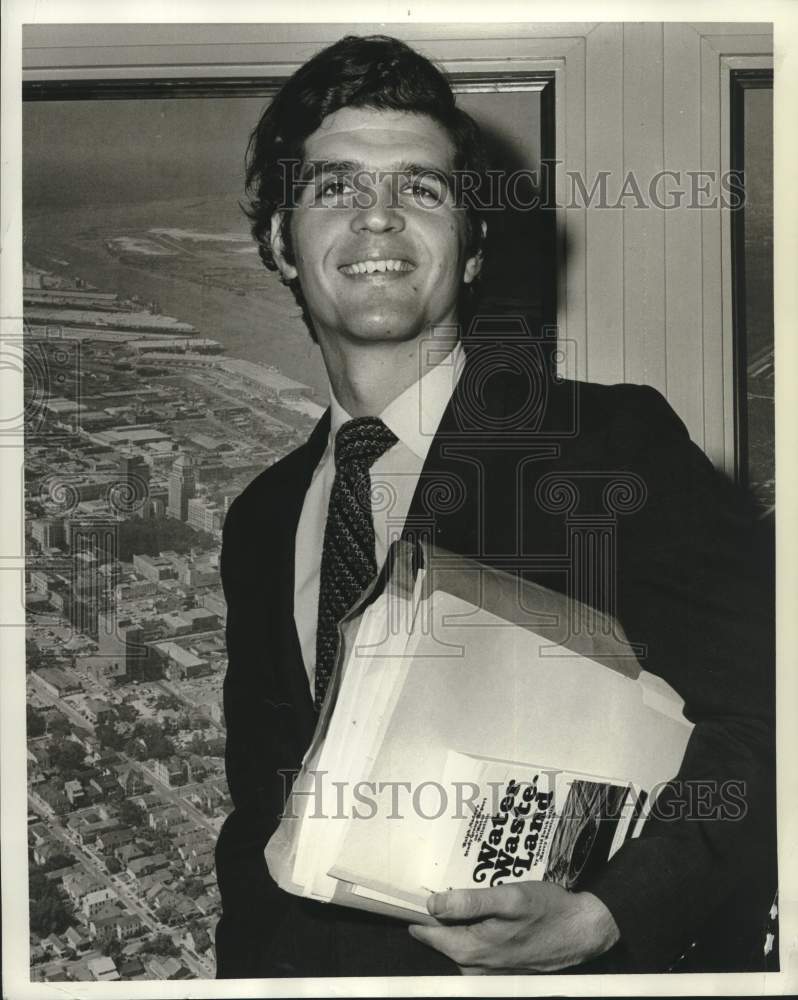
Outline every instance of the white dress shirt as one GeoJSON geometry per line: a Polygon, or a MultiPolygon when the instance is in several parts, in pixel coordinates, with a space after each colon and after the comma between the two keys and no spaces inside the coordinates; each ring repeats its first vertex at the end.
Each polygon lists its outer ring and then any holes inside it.
{"type": "MultiPolygon", "coordinates": [[[[449,354],[389,404],[379,416],[399,440],[371,466],[372,505],[377,569],[381,569],[392,541],[400,536],[431,443],[463,369],[466,354],[459,342],[449,354]]],[[[312,693],[315,670],[317,621],[322,551],[328,506],[335,474],[333,438],[341,426],[351,418],[335,397],[331,389],[331,426],[327,446],[315,471],[306,494],[297,529],[295,560],[294,616],[302,654],[312,693]]]]}

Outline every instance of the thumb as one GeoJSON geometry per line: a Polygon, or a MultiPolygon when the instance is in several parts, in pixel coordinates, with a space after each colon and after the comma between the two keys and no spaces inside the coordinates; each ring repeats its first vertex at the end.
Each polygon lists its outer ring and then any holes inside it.
{"type": "Polygon", "coordinates": [[[483,919],[494,916],[511,916],[511,901],[508,897],[513,893],[511,887],[493,887],[495,888],[452,890],[431,894],[427,904],[429,912],[436,918],[447,921],[463,921],[483,919]]]}

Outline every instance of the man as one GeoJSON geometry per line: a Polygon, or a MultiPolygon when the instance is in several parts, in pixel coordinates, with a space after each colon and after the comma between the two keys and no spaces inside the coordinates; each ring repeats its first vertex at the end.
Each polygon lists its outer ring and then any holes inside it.
{"type": "Polygon", "coordinates": [[[318,54],[287,82],[252,133],[249,167],[253,228],[264,263],[278,271],[297,297],[329,374],[332,404],[306,444],[257,478],[231,506],[223,532],[222,577],[228,604],[227,771],[234,808],[220,835],[216,859],[224,912],[216,934],[219,977],[363,975],[668,969],[701,940],[707,967],[743,961],[744,928],[763,919],[772,893],[772,667],[765,579],[747,505],[713,469],[660,395],[647,387],[578,385],[551,376],[544,344],[507,329],[459,338],[483,257],[484,221],[463,195],[485,169],[478,130],[455,105],[448,82],[429,62],[396,40],[347,38],[318,54]],[[287,895],[269,877],[262,854],[311,737],[335,653],[335,624],[380,565],[396,532],[427,531],[442,548],[506,567],[614,613],[649,669],[677,689],[695,726],[680,776],[660,794],[658,815],[578,892],[535,883],[435,895],[428,904],[439,925],[423,928],[287,895]],[[597,520],[611,527],[605,564],[591,567],[602,587],[574,570],[573,525],[597,520]],[[747,907],[733,926],[722,918],[744,899],[747,907]]]}

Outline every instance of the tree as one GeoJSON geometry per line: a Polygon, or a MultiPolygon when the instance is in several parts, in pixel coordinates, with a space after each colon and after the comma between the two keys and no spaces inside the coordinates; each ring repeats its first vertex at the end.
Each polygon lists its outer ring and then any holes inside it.
{"type": "Polygon", "coordinates": [[[139,717],[139,712],[134,706],[125,702],[121,702],[116,708],[118,719],[123,722],[133,723],[137,721],[139,717]]]}
{"type": "Polygon", "coordinates": [[[189,745],[191,752],[198,755],[203,756],[207,754],[207,742],[200,733],[195,732],[192,736],[189,745]]]}
{"type": "Polygon", "coordinates": [[[72,733],[72,727],[68,719],[59,712],[55,711],[48,714],[47,721],[47,734],[55,736],[66,736],[72,733]]]}
{"type": "Polygon", "coordinates": [[[121,735],[117,730],[114,724],[110,722],[103,722],[96,727],[95,733],[100,742],[102,748],[117,751],[122,750],[127,741],[125,736],[121,735]]]}
{"type": "Polygon", "coordinates": [[[177,908],[171,903],[167,902],[158,907],[158,916],[161,922],[168,925],[172,923],[177,915],[177,908]]]}
{"type": "Polygon", "coordinates": [[[190,526],[174,518],[166,517],[158,517],[147,520],[133,518],[120,522],[119,531],[119,558],[129,562],[134,554],[156,555],[162,551],[170,550],[183,553],[194,547],[204,551],[214,547],[216,543],[210,534],[195,530],[190,526]]]}
{"type": "Polygon", "coordinates": [[[123,951],[123,943],[115,936],[106,940],[101,947],[102,952],[109,957],[116,963],[118,962],[122,955],[123,951]]]}
{"type": "Polygon", "coordinates": [[[120,805],[119,810],[120,819],[124,825],[136,829],[145,823],[145,811],[129,799],[124,799],[120,805]]]}
{"type": "Polygon", "coordinates": [[[72,910],[59,895],[53,884],[40,872],[32,870],[29,877],[30,913],[30,929],[41,937],[45,937],[53,933],[60,934],[71,924],[72,910]]]}
{"type": "Polygon", "coordinates": [[[159,933],[151,940],[147,946],[147,950],[155,955],[177,957],[179,954],[179,950],[170,936],[163,933],[159,933]]]}
{"type": "Polygon", "coordinates": [[[172,694],[159,694],[156,699],[155,707],[160,710],[177,710],[181,708],[181,701],[172,694]]]}
{"type": "Polygon", "coordinates": [[[36,644],[32,639],[27,638],[25,643],[26,655],[26,667],[28,671],[33,671],[44,665],[44,657],[36,644]]]}
{"type": "Polygon", "coordinates": [[[74,741],[59,738],[53,741],[52,756],[56,768],[62,776],[70,775],[83,768],[86,754],[84,748],[74,741]]]}
{"type": "Polygon", "coordinates": [[[64,852],[60,852],[52,856],[41,866],[40,870],[45,873],[68,867],[74,864],[75,860],[71,854],[64,852]]]}
{"type": "Polygon", "coordinates": [[[182,894],[193,900],[202,895],[205,891],[205,887],[202,881],[198,878],[192,876],[185,879],[182,886],[182,894]]]}
{"type": "Polygon", "coordinates": [[[42,716],[30,705],[26,705],[26,715],[27,735],[28,739],[44,735],[46,728],[46,724],[42,716]]]}
{"type": "Polygon", "coordinates": [[[148,758],[163,759],[173,755],[175,751],[174,745],[164,733],[160,725],[153,722],[140,722],[135,727],[133,731],[134,738],[133,743],[135,749],[137,739],[143,740],[143,748],[134,755],[140,760],[148,758]]]}
{"type": "Polygon", "coordinates": [[[105,865],[109,874],[116,874],[120,872],[122,867],[120,863],[114,855],[108,855],[105,859],[105,865]]]}
{"type": "Polygon", "coordinates": [[[174,849],[174,844],[171,836],[165,830],[154,830],[147,833],[147,838],[152,846],[154,852],[170,856],[174,849]]]}

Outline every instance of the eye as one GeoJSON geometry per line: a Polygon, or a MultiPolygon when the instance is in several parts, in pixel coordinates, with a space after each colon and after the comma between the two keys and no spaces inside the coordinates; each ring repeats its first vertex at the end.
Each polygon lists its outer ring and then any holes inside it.
{"type": "Polygon", "coordinates": [[[410,196],[414,204],[427,208],[434,208],[442,206],[446,199],[446,192],[438,179],[424,176],[410,179],[404,189],[410,196]]]}
{"type": "Polygon", "coordinates": [[[322,202],[326,204],[339,202],[349,195],[353,193],[354,189],[350,181],[343,177],[335,176],[327,179],[322,182],[318,190],[318,195],[322,202]]]}

